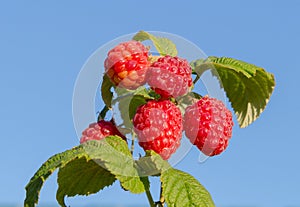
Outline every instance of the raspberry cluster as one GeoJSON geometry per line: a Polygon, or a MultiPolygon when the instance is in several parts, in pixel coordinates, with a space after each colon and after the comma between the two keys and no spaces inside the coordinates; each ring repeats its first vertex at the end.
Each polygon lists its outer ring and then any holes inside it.
{"type": "MultiPolygon", "coordinates": [[[[145,104],[138,106],[132,120],[133,124],[133,131],[137,136],[139,145],[145,150],[153,150],[166,160],[179,148],[183,131],[185,131],[186,137],[206,155],[211,156],[217,155],[225,150],[231,137],[233,124],[231,112],[225,106],[222,102],[216,99],[206,96],[181,111],[176,100],[190,92],[193,83],[192,76],[192,70],[187,60],[179,57],[174,57],[167,55],[154,58],[149,54],[149,49],[140,42],[133,40],[121,43],[108,52],[104,65],[106,73],[114,85],[120,87],[127,89],[134,90],[141,86],[148,84],[152,91],[159,95],[151,98],[147,99],[145,104]]],[[[101,121],[91,124],[82,134],[81,143],[91,140],[100,140],[110,135],[118,135],[125,139],[120,133],[112,122],[101,121]]]]}

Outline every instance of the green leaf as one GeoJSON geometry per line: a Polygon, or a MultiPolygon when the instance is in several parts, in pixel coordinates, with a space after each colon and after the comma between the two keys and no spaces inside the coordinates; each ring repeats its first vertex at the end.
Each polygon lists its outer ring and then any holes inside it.
{"type": "Polygon", "coordinates": [[[25,189],[26,189],[26,197],[24,202],[24,206],[27,207],[34,207],[38,202],[39,195],[41,188],[43,185],[45,181],[56,169],[65,165],[72,160],[76,158],[80,158],[81,157],[86,156],[85,152],[82,146],[79,146],[72,149],[55,155],[48,159],[38,170],[31,179],[29,183],[27,185],[25,189]]]}
{"type": "Polygon", "coordinates": [[[148,158],[149,156],[151,160],[155,165],[158,171],[162,172],[167,170],[173,167],[170,166],[170,165],[167,161],[162,159],[160,155],[155,152],[151,150],[150,151],[146,151],[148,158]]]}
{"type": "Polygon", "coordinates": [[[145,185],[147,185],[144,180],[140,177],[137,169],[136,164],[132,157],[127,145],[126,141],[121,138],[117,136],[110,136],[100,141],[91,141],[86,143],[85,149],[87,153],[91,158],[96,159],[103,161],[103,166],[117,178],[120,182],[122,186],[125,190],[129,190],[132,193],[141,193],[145,192],[145,185]]]}
{"type": "Polygon", "coordinates": [[[144,104],[150,99],[154,99],[153,97],[149,95],[150,92],[144,87],[140,87],[135,91],[125,91],[121,90],[120,93],[118,87],[116,90],[118,94],[122,94],[113,100],[113,104],[117,106],[120,111],[121,119],[122,117],[123,124],[126,128],[132,130],[132,121],[131,121],[134,116],[136,112],[136,110],[140,105],[144,104]],[[118,105],[115,104],[118,103],[118,105]]]}
{"type": "Polygon", "coordinates": [[[129,106],[129,115],[130,121],[134,116],[138,107],[142,105],[147,103],[147,98],[143,97],[145,96],[138,95],[134,95],[131,100],[129,106]]]}
{"type": "Polygon", "coordinates": [[[153,151],[147,151],[146,154],[147,156],[140,160],[139,166],[143,167],[151,172],[159,171],[161,175],[162,189],[163,189],[162,193],[168,206],[169,207],[213,207],[215,206],[209,193],[195,178],[188,174],[179,170],[172,168],[169,163],[161,158],[158,154],[153,151]],[[154,163],[155,167],[152,167],[154,163]]]}
{"type": "Polygon", "coordinates": [[[88,195],[96,193],[104,188],[113,184],[115,180],[115,176],[105,169],[98,164],[97,161],[89,160],[85,157],[81,157],[83,158],[76,159],[70,162],[65,166],[59,169],[58,178],[57,182],[59,186],[56,197],[58,202],[61,206],[66,207],[64,200],[65,196],[72,197],[78,195],[88,195]]]}
{"type": "Polygon", "coordinates": [[[111,91],[111,88],[115,87],[114,86],[112,82],[110,81],[109,77],[105,74],[104,74],[102,83],[101,88],[101,95],[104,102],[106,106],[110,109],[111,107],[111,105],[113,94],[111,91]]]}
{"type": "Polygon", "coordinates": [[[147,156],[147,155],[143,157],[142,157],[137,160],[136,161],[137,169],[139,173],[140,176],[143,177],[152,176],[156,176],[160,175],[161,171],[153,160],[153,157],[147,156]]]}
{"type": "Polygon", "coordinates": [[[179,170],[171,168],[168,170],[162,172],[161,179],[163,191],[162,192],[168,207],[215,207],[214,203],[209,193],[195,178],[188,174],[179,170]]]}
{"type": "MultiPolygon", "coordinates": [[[[107,174],[109,173],[119,180],[123,188],[133,193],[142,193],[150,186],[146,179],[140,177],[135,162],[132,157],[126,142],[121,137],[115,136],[111,136],[99,141],[89,141],[77,147],[55,155],[50,158],[39,168],[26,187],[26,197],[24,203],[24,207],[33,207],[38,203],[39,193],[44,182],[56,169],[61,168],[59,176],[63,176],[59,180],[60,187],[57,193],[57,198],[60,204],[63,205],[63,199],[64,195],[71,196],[78,194],[80,195],[84,194],[95,193],[97,189],[101,189],[106,186],[112,181],[112,177],[107,174]],[[63,181],[64,177],[66,177],[70,174],[72,170],[77,171],[78,178],[87,172],[87,176],[85,180],[91,179],[92,181],[97,178],[91,177],[98,169],[100,174],[106,173],[104,177],[108,179],[107,181],[99,180],[98,184],[92,185],[87,184],[85,189],[80,188],[68,189],[70,188],[65,188],[69,182],[76,181],[82,186],[83,184],[73,176],[69,180],[63,181]],[[97,167],[92,163],[92,160],[96,161],[101,166],[97,167]],[[89,163],[83,163],[85,159],[89,163]],[[82,166],[82,171],[78,170],[82,166]]],[[[97,173],[93,176],[98,176],[97,173]]]]}
{"type": "Polygon", "coordinates": [[[222,87],[223,87],[230,102],[237,116],[237,119],[241,128],[246,127],[258,118],[265,108],[275,87],[275,80],[273,74],[267,72],[262,68],[256,66],[236,59],[224,57],[219,58],[217,57],[210,57],[206,60],[200,59],[191,63],[193,70],[200,76],[207,70],[211,69],[212,74],[218,78],[222,87]]]}
{"type": "Polygon", "coordinates": [[[151,40],[153,43],[155,47],[160,54],[160,55],[164,56],[168,55],[172,56],[176,56],[177,55],[177,51],[176,46],[172,41],[166,38],[161,37],[157,37],[149,33],[144,31],[139,31],[133,38],[133,40],[140,41],[151,40]]]}
{"type": "Polygon", "coordinates": [[[122,125],[127,129],[131,131],[133,126],[129,115],[129,106],[131,102],[133,95],[134,97],[133,93],[131,93],[121,96],[119,96],[115,99],[113,101],[113,105],[114,109],[119,110],[119,114],[122,122],[121,126],[122,125]]]}
{"type": "Polygon", "coordinates": [[[202,98],[203,97],[199,94],[195,92],[190,92],[185,95],[177,98],[176,100],[177,104],[177,108],[178,106],[182,114],[184,114],[187,107],[193,104],[202,98]]]}

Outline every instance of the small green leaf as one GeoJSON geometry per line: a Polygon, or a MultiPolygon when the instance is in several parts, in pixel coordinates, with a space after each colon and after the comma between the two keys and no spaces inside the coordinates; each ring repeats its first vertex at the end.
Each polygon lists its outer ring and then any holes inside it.
{"type": "Polygon", "coordinates": [[[72,160],[76,158],[78,158],[86,156],[85,152],[82,146],[79,146],[72,149],[55,155],[48,159],[38,170],[31,179],[29,183],[27,184],[26,189],[26,197],[24,203],[24,207],[33,207],[38,203],[39,195],[41,189],[45,181],[56,169],[65,165],[72,160]]]}
{"type": "MultiPolygon", "coordinates": [[[[117,106],[120,111],[121,119],[122,117],[123,125],[128,129],[132,129],[132,123],[131,121],[134,116],[136,112],[136,110],[140,105],[144,104],[150,99],[154,99],[153,97],[149,95],[150,92],[144,87],[140,87],[135,91],[121,91],[123,95],[118,96],[117,98],[113,100],[113,104],[117,106]]],[[[116,90],[119,92],[119,89],[116,90]]]]}
{"type": "Polygon", "coordinates": [[[131,92],[131,94],[126,95],[116,98],[118,99],[113,100],[113,105],[115,109],[120,111],[120,117],[122,122],[121,126],[122,124],[125,128],[130,130],[131,132],[132,127],[132,123],[129,114],[129,106],[131,102],[133,96],[134,96],[131,92]]]}
{"type": "Polygon", "coordinates": [[[188,174],[179,170],[171,168],[167,170],[162,172],[161,179],[162,184],[163,192],[162,192],[168,206],[169,207],[215,207],[214,203],[209,193],[195,178],[188,174]]]}
{"type": "Polygon", "coordinates": [[[157,176],[160,175],[161,172],[160,169],[158,169],[157,165],[153,162],[152,157],[148,156],[144,156],[144,157],[139,158],[136,162],[138,172],[141,177],[153,176],[157,176]]]}
{"type": "Polygon", "coordinates": [[[156,166],[156,170],[161,173],[164,171],[168,170],[168,169],[172,168],[169,163],[165,160],[162,159],[160,155],[155,152],[151,150],[147,150],[149,151],[146,151],[146,155],[148,155],[144,158],[150,158],[151,162],[156,166]]]}
{"type": "Polygon", "coordinates": [[[141,193],[145,192],[145,185],[144,181],[140,177],[137,170],[135,161],[133,159],[129,150],[126,142],[121,138],[117,136],[110,136],[100,141],[91,141],[86,143],[85,149],[87,153],[90,157],[94,159],[98,159],[102,161],[105,168],[114,175],[120,182],[122,186],[125,190],[129,190],[132,193],[141,193]]]}
{"type": "Polygon", "coordinates": [[[151,150],[147,150],[145,156],[140,158],[137,160],[136,161],[138,171],[141,176],[160,176],[162,172],[169,170],[171,168],[172,168],[168,161],[162,159],[160,155],[155,152],[151,150]]]}
{"type": "Polygon", "coordinates": [[[176,46],[172,41],[166,38],[161,37],[157,37],[149,33],[144,31],[139,31],[133,38],[133,40],[140,41],[151,40],[153,43],[155,47],[160,54],[160,55],[164,56],[168,55],[172,56],[176,56],[177,55],[177,51],[176,46]]]}
{"type": "Polygon", "coordinates": [[[138,107],[142,105],[147,103],[147,99],[143,96],[139,95],[134,95],[131,100],[129,106],[129,115],[130,121],[134,116],[138,107]]]}
{"type": "Polygon", "coordinates": [[[188,174],[179,170],[172,168],[169,163],[161,158],[158,154],[153,151],[146,151],[147,156],[140,160],[139,166],[151,172],[159,171],[161,175],[162,189],[163,189],[162,194],[168,206],[169,207],[213,207],[215,206],[211,197],[209,193],[195,178],[188,174]],[[154,163],[155,167],[152,167],[154,163]]]}
{"type": "Polygon", "coordinates": [[[115,180],[115,176],[108,171],[102,167],[97,163],[99,161],[89,160],[83,156],[82,158],[76,159],[70,162],[65,166],[60,169],[58,175],[58,180],[57,180],[59,187],[57,191],[57,201],[61,206],[66,207],[64,200],[65,196],[72,197],[78,195],[88,195],[96,193],[104,188],[113,184],[115,180]]]}
{"type": "Polygon", "coordinates": [[[111,105],[113,94],[111,91],[111,88],[115,87],[114,86],[112,82],[110,81],[109,77],[105,74],[104,74],[102,83],[101,88],[101,95],[104,102],[106,106],[110,109],[111,107],[111,105]]]}
{"type": "Polygon", "coordinates": [[[177,104],[177,108],[178,106],[182,114],[184,114],[187,107],[193,104],[198,101],[198,100],[202,98],[203,97],[199,94],[195,92],[190,92],[185,95],[177,98],[176,100],[177,104]]]}
{"type": "Polygon", "coordinates": [[[212,74],[218,78],[222,87],[223,87],[237,117],[240,127],[244,128],[250,124],[258,118],[265,108],[275,87],[275,80],[273,74],[267,72],[262,68],[256,66],[236,59],[224,57],[219,58],[217,57],[210,57],[206,60],[201,59],[191,63],[193,70],[200,76],[206,71],[211,69],[212,74]]]}

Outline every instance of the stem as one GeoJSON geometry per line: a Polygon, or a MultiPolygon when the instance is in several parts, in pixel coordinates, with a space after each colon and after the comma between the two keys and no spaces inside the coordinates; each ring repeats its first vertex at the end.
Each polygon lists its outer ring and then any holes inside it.
{"type": "Polygon", "coordinates": [[[162,205],[163,206],[164,206],[165,198],[164,200],[163,191],[162,184],[161,182],[160,195],[160,202],[162,205]]]}
{"type": "Polygon", "coordinates": [[[197,74],[196,78],[194,79],[193,84],[195,85],[200,78],[201,77],[197,74]]]}
{"type": "Polygon", "coordinates": [[[109,108],[105,105],[103,109],[101,111],[98,116],[98,121],[99,121],[105,118],[106,114],[109,110],[109,108]]]}
{"type": "Polygon", "coordinates": [[[147,189],[146,192],[147,197],[150,205],[150,207],[155,207],[155,203],[151,194],[150,189],[147,189]]]}
{"type": "Polygon", "coordinates": [[[134,149],[135,135],[135,133],[132,133],[131,147],[131,151],[130,149],[131,155],[133,155],[134,149]]]}
{"type": "Polygon", "coordinates": [[[163,189],[162,188],[162,184],[161,182],[160,193],[160,200],[159,201],[155,203],[155,207],[164,207],[165,200],[163,194],[162,196],[163,189]]]}

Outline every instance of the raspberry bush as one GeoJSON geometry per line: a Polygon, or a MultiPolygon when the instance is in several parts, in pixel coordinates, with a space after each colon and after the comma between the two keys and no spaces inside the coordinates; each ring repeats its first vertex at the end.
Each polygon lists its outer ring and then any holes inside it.
{"type": "Polygon", "coordinates": [[[233,124],[232,110],[235,114],[238,125],[243,128],[255,121],[266,107],[275,86],[274,76],[263,69],[252,64],[226,57],[212,57],[190,61],[178,55],[176,45],[170,40],[164,37],[157,37],[141,30],[130,40],[116,45],[108,51],[103,64],[105,74],[98,74],[102,77],[101,90],[101,95],[104,105],[95,122],[90,124],[82,133],[78,146],[50,157],[37,171],[26,186],[26,197],[24,201],[24,207],[35,207],[38,203],[39,193],[45,180],[58,168],[58,187],[56,198],[60,206],[66,207],[65,197],[72,197],[78,195],[90,195],[98,192],[118,181],[124,190],[136,194],[145,193],[150,207],[168,206],[177,207],[188,206],[211,207],[215,206],[212,198],[207,190],[192,175],[174,168],[169,164],[169,160],[181,145],[182,139],[188,139],[203,154],[210,157],[220,155],[227,147],[232,136],[233,124]],[[223,102],[206,94],[199,94],[198,82],[206,71],[210,71],[217,79],[227,96],[232,108],[227,108],[223,102]],[[161,185],[157,187],[161,190],[159,198],[153,198],[150,188],[151,184],[149,180],[150,176],[160,177],[161,185]]]}

